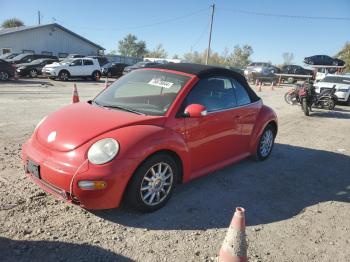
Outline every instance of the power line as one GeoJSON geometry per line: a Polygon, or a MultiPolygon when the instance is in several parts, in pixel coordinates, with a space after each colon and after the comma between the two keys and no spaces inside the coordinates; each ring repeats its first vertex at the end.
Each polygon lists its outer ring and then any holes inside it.
{"type": "Polygon", "coordinates": [[[180,20],[197,15],[198,14],[208,10],[208,8],[204,8],[185,15],[180,16],[168,19],[163,20],[156,22],[144,25],[132,26],[125,27],[119,28],[105,28],[107,27],[99,28],[83,27],[75,26],[71,25],[71,26],[76,28],[93,30],[104,31],[120,31],[134,29],[140,29],[150,27],[152,27],[165,24],[180,20]]]}
{"type": "Polygon", "coordinates": [[[197,45],[203,37],[204,35],[207,31],[210,25],[209,21],[208,24],[206,24],[199,36],[195,41],[190,47],[191,47],[191,51],[193,51],[193,50],[197,45]]]}
{"type": "Polygon", "coordinates": [[[282,14],[270,13],[256,12],[244,10],[234,9],[221,8],[218,10],[224,11],[238,13],[252,15],[260,16],[275,17],[285,18],[298,19],[303,19],[322,20],[329,20],[346,21],[350,21],[350,17],[338,17],[318,16],[312,16],[294,15],[282,14]]]}

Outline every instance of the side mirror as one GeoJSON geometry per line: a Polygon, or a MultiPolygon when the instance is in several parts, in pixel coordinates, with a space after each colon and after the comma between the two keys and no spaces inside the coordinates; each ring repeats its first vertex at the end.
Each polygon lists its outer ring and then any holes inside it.
{"type": "Polygon", "coordinates": [[[186,107],[183,115],[186,117],[198,118],[207,115],[207,111],[205,107],[203,105],[197,104],[191,104],[186,107]]]}

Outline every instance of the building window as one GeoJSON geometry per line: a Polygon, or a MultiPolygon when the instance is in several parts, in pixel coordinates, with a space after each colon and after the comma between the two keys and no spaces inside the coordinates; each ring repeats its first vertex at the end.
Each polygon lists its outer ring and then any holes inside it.
{"type": "Polygon", "coordinates": [[[50,55],[51,57],[53,53],[51,52],[46,51],[42,51],[41,54],[46,55],[50,55]]]}
{"type": "Polygon", "coordinates": [[[22,53],[29,53],[33,54],[36,53],[32,50],[22,50],[22,53]]]}
{"type": "Polygon", "coordinates": [[[12,51],[12,48],[2,48],[2,53],[3,55],[9,53],[13,52],[12,51]]]}
{"type": "Polygon", "coordinates": [[[68,53],[58,53],[58,57],[61,58],[66,58],[68,55],[68,53]]]}

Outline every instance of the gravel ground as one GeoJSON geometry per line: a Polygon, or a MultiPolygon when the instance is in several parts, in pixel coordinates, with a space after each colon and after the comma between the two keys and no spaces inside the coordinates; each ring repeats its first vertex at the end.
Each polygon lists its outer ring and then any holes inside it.
{"type": "MultiPolygon", "coordinates": [[[[279,117],[279,131],[273,153],[267,161],[258,163],[248,159],[207,176],[178,187],[172,198],[164,208],[151,214],[140,214],[126,208],[94,212],[90,212],[56,199],[43,191],[26,178],[22,169],[20,154],[21,144],[30,136],[39,120],[44,116],[71,102],[72,81],[64,83],[38,79],[0,83],[0,247],[1,261],[213,261],[217,254],[236,206],[243,206],[246,210],[248,253],[250,261],[350,261],[350,119],[350,107],[340,105],[332,112],[316,109],[310,118],[304,116],[299,106],[286,105],[282,97],[287,88],[279,88],[272,92],[267,85],[259,94],[267,104],[275,109],[279,117]]],[[[77,84],[81,100],[87,100],[95,96],[103,87],[103,82],[78,82],[77,84]]]]}

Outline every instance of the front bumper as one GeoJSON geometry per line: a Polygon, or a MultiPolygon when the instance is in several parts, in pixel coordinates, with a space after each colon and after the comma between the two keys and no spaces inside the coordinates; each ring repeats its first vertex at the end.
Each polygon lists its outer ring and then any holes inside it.
{"type": "Polygon", "coordinates": [[[42,75],[45,76],[52,76],[50,77],[55,76],[56,76],[56,75],[55,71],[46,71],[42,70],[42,75]]]}
{"type": "Polygon", "coordinates": [[[82,147],[70,152],[55,152],[44,147],[35,140],[35,138],[32,138],[23,145],[22,152],[22,157],[25,173],[29,177],[39,186],[47,192],[59,198],[87,209],[106,209],[119,207],[122,201],[125,189],[129,180],[137,166],[137,161],[133,159],[121,160],[115,160],[104,165],[94,165],[85,160],[85,156],[86,148],[82,147]],[[104,180],[107,184],[107,188],[99,190],[83,190],[78,187],[78,182],[82,180],[104,180]],[[29,159],[40,165],[40,170],[41,180],[28,172],[27,165],[29,159]],[[72,181],[72,195],[69,189],[72,181]],[[72,158],[73,155],[84,156],[80,157],[72,158]],[[73,175],[79,170],[73,180],[73,175]]]}

